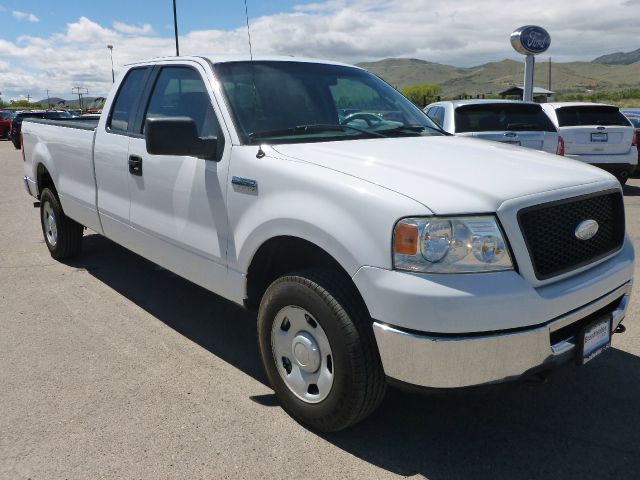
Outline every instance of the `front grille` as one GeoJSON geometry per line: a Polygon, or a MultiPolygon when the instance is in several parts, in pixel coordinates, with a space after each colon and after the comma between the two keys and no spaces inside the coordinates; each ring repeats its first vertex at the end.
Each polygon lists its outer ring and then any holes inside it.
{"type": "Polygon", "coordinates": [[[564,273],[596,261],[621,248],[624,240],[625,224],[623,200],[620,191],[609,191],[584,196],[576,197],[526,208],[518,212],[518,221],[530,255],[536,277],[542,280],[564,273]],[[599,227],[595,236],[588,240],[579,240],[574,233],[579,223],[590,218],[598,222],[599,227]]]}

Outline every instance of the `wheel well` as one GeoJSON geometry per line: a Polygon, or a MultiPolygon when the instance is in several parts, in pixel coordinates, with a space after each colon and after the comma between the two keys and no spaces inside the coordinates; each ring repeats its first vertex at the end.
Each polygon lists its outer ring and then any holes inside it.
{"type": "Polygon", "coordinates": [[[308,241],[296,237],[286,236],[279,236],[271,239],[264,243],[256,252],[248,269],[247,278],[247,298],[244,305],[251,309],[255,309],[259,306],[261,299],[269,285],[280,276],[299,270],[317,267],[330,268],[343,274],[352,283],[352,279],[337,261],[323,249],[308,241]]]}
{"type": "Polygon", "coordinates": [[[37,177],[37,186],[39,196],[44,188],[49,188],[56,192],[55,186],[51,176],[45,166],[42,163],[38,164],[36,173],[37,177]]]}

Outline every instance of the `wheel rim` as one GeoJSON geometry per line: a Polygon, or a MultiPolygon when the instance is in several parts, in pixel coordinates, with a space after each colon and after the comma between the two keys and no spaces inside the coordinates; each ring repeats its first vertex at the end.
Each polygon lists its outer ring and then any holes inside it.
{"type": "Polygon", "coordinates": [[[290,391],[297,397],[307,403],[318,403],[324,400],[329,394],[333,385],[334,375],[334,365],[332,351],[326,334],[320,325],[309,312],[302,308],[295,306],[288,306],[280,310],[276,316],[272,327],[271,338],[272,353],[280,376],[290,391]]]}
{"type": "Polygon", "coordinates": [[[46,201],[43,206],[43,222],[45,234],[48,243],[53,247],[55,247],[57,243],[57,225],[55,215],[50,203],[46,201]]]}

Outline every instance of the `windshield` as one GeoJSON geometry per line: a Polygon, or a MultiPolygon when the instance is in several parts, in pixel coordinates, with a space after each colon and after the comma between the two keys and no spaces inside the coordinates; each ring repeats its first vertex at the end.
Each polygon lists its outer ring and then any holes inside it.
{"type": "Polygon", "coordinates": [[[538,131],[555,132],[556,130],[551,121],[542,110],[539,105],[520,103],[489,103],[483,104],[462,105],[455,110],[455,118],[456,132],[483,132],[506,131],[538,131]]]}
{"type": "Polygon", "coordinates": [[[215,65],[216,74],[222,85],[237,127],[244,143],[286,143],[328,141],[399,136],[438,135],[444,134],[420,109],[379,78],[365,71],[351,67],[325,64],[279,61],[255,61],[222,63],[215,65]]]}
{"type": "Polygon", "coordinates": [[[617,107],[609,106],[594,106],[588,105],[586,106],[574,106],[558,108],[556,112],[558,118],[559,126],[563,127],[568,126],[585,126],[600,125],[605,126],[609,125],[616,126],[630,126],[626,118],[617,107]]]}

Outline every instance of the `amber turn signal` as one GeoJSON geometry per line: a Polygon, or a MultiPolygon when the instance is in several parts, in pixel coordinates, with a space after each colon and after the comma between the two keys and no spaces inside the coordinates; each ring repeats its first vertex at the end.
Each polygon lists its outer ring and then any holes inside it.
{"type": "Polygon", "coordinates": [[[418,250],[419,231],[417,227],[418,226],[401,223],[399,223],[395,229],[394,240],[394,251],[396,254],[411,255],[416,255],[418,250]]]}

